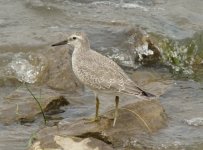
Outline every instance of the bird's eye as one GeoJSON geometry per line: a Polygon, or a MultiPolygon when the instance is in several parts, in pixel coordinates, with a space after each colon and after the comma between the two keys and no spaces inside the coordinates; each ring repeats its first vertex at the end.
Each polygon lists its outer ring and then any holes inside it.
{"type": "Polygon", "coordinates": [[[74,40],[76,40],[76,37],[71,38],[74,40]]]}

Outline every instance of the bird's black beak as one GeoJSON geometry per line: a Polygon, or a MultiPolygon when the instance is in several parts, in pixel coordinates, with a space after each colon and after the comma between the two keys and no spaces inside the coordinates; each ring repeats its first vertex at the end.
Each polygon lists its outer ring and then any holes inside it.
{"type": "Polygon", "coordinates": [[[59,42],[52,45],[50,46],[55,46],[64,45],[68,43],[68,40],[64,40],[64,41],[59,42]]]}

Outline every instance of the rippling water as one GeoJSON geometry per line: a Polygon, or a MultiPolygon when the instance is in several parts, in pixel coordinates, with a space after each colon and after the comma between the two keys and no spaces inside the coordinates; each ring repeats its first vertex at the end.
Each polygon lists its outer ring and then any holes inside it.
{"type": "MultiPolygon", "coordinates": [[[[48,1],[42,0],[23,0],[19,1],[7,0],[0,0],[0,86],[0,94],[1,100],[0,104],[3,103],[3,98],[11,92],[23,82],[34,83],[39,79],[42,83],[45,77],[41,77],[48,72],[46,53],[45,49],[49,49],[51,44],[64,38],[64,32],[69,33],[73,31],[83,30],[88,33],[92,47],[111,58],[124,67],[137,68],[144,65],[141,63],[137,63],[135,54],[139,53],[152,54],[145,44],[130,49],[131,39],[133,34],[129,35],[134,28],[143,30],[153,39],[155,44],[161,52],[161,61],[155,63],[151,66],[156,71],[161,73],[164,70],[173,70],[165,73],[170,77],[158,79],[158,82],[173,81],[172,88],[165,93],[161,98],[161,102],[165,108],[170,118],[167,128],[162,130],[147,142],[161,149],[179,149],[183,148],[194,149],[203,149],[203,130],[202,125],[203,109],[203,66],[203,14],[203,0],[134,0],[123,0],[119,1],[115,0],[102,1],[86,0],[52,0],[48,1]],[[179,76],[180,73],[185,76],[179,76]],[[179,75],[174,77],[172,75],[179,75]]],[[[26,143],[29,137],[37,128],[33,123],[33,127],[23,127],[19,124],[8,126],[0,125],[1,134],[0,137],[0,145],[1,149],[26,149],[26,143]]],[[[77,109],[69,109],[70,118],[78,115],[77,109]]],[[[88,108],[94,111],[90,101],[88,108]]],[[[86,115],[87,111],[79,109],[86,115]]],[[[91,93],[87,93],[91,98],[91,93]]],[[[68,115],[66,111],[64,117],[68,115]]]]}

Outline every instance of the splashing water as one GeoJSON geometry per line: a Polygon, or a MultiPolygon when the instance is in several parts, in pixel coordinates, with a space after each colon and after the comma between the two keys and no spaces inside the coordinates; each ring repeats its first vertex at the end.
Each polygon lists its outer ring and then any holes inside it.
{"type": "Polygon", "coordinates": [[[23,53],[17,53],[19,54],[15,54],[12,60],[7,66],[8,70],[8,74],[15,77],[16,78],[20,81],[22,82],[33,83],[37,82],[38,78],[43,71],[44,71],[46,64],[43,60],[46,60],[40,55],[38,55],[30,53],[27,54],[23,53]]]}
{"type": "Polygon", "coordinates": [[[147,56],[155,54],[154,53],[154,52],[148,48],[148,43],[144,43],[144,44],[140,46],[135,48],[135,52],[137,53],[139,57],[139,61],[143,60],[143,55],[147,56]]]}
{"type": "Polygon", "coordinates": [[[195,62],[195,58],[197,51],[197,46],[194,41],[192,41],[188,44],[184,45],[179,44],[178,42],[174,42],[167,39],[163,39],[165,40],[160,44],[160,50],[162,54],[162,60],[163,64],[167,65],[167,66],[171,67],[173,73],[176,74],[180,73],[182,74],[189,75],[193,74],[193,65],[195,62]]]}
{"type": "Polygon", "coordinates": [[[196,117],[198,118],[187,119],[183,120],[190,126],[203,126],[203,117],[196,117]]]}
{"type": "Polygon", "coordinates": [[[141,62],[143,61],[145,55],[146,56],[154,55],[154,51],[149,48],[149,42],[148,44],[147,40],[149,37],[149,36],[146,32],[142,30],[138,30],[137,35],[136,34],[136,33],[129,37],[128,42],[133,47],[132,50],[135,56],[138,56],[138,61],[141,62]]]}

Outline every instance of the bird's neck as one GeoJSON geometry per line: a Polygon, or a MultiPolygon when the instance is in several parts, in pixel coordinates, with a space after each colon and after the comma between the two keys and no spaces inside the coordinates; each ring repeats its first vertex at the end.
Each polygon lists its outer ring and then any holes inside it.
{"type": "Polygon", "coordinates": [[[82,63],[81,62],[81,60],[86,59],[84,58],[88,55],[87,52],[91,49],[86,47],[87,46],[82,46],[82,44],[80,45],[78,45],[74,47],[74,50],[72,56],[72,67],[74,72],[77,72],[78,64],[82,63]]]}
{"type": "Polygon", "coordinates": [[[74,52],[72,53],[77,54],[82,54],[90,50],[90,48],[89,44],[81,44],[83,43],[79,44],[78,45],[74,47],[74,52]]]}

